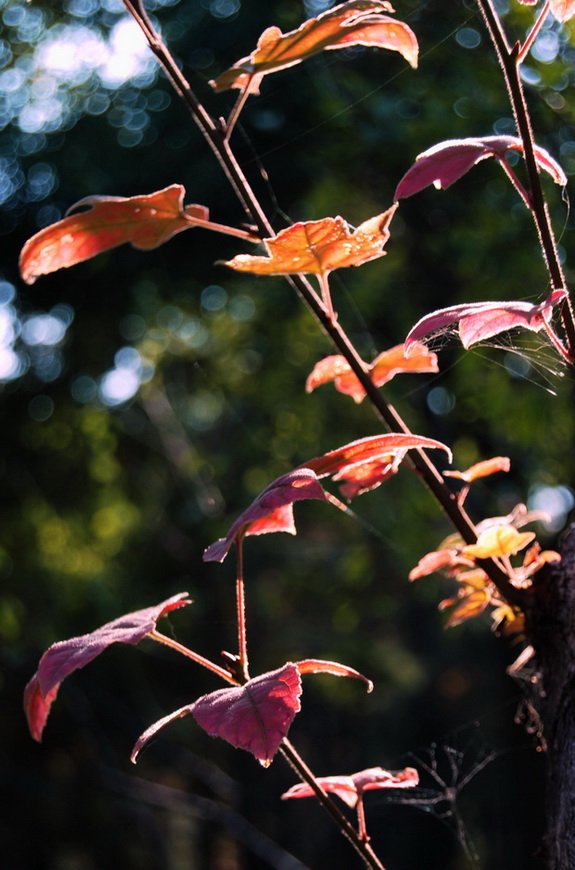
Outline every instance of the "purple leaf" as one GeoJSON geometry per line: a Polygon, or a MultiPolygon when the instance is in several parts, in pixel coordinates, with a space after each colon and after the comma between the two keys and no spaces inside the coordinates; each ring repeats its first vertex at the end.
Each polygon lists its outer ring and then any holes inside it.
{"type": "Polygon", "coordinates": [[[301,680],[298,666],[289,662],[282,667],[255,678],[236,688],[225,688],[203,696],[194,703],[178,710],[159,720],[147,729],[137,741],[131,756],[134,763],[140,750],[159,729],[175,719],[191,713],[200,727],[204,729],[209,735],[222,738],[234,746],[250,752],[266,767],[270,764],[281,742],[287,734],[295,715],[300,710],[301,680]]]}
{"type": "MultiPolygon", "coordinates": [[[[523,143],[519,137],[507,136],[488,136],[479,138],[454,139],[439,143],[418,156],[415,162],[401,180],[395,192],[395,200],[408,197],[432,184],[439,188],[445,189],[463,176],[477,163],[489,157],[494,157],[500,161],[504,160],[506,153],[510,150],[523,151],[523,143]]],[[[567,179],[561,167],[542,147],[534,146],[535,158],[539,166],[550,174],[555,182],[563,186],[567,185],[567,179]]]]}
{"type": "Polygon", "coordinates": [[[26,687],[24,697],[24,706],[32,736],[39,741],[52,703],[56,697],[59,686],[66,676],[86,665],[113,643],[120,642],[131,644],[136,644],[155,628],[158,619],[172,610],[192,603],[187,597],[187,593],[180,593],[157,605],[127,614],[100,627],[93,632],[54,644],[42,656],[38,669],[26,687]]]}
{"type": "Polygon", "coordinates": [[[292,505],[295,501],[305,499],[316,499],[325,500],[326,496],[315,473],[307,468],[300,468],[290,472],[276,479],[263,490],[246,511],[241,514],[231,527],[226,538],[220,539],[205,550],[203,557],[204,561],[223,561],[233,543],[242,535],[253,535],[279,531],[295,534],[292,505]]]}
{"type": "Polygon", "coordinates": [[[567,297],[567,290],[556,290],[551,292],[545,301],[538,305],[520,301],[508,302],[491,302],[463,304],[441,309],[423,317],[411,330],[405,341],[406,355],[409,355],[409,349],[415,342],[424,340],[434,334],[442,333],[458,323],[460,338],[465,349],[478,342],[514,328],[522,328],[535,332],[545,328],[549,331],[553,307],[567,297]]]}
{"type": "Polygon", "coordinates": [[[225,688],[202,697],[192,705],[191,711],[198,724],[210,735],[221,737],[234,746],[250,751],[264,766],[268,766],[289,729],[296,714],[300,710],[301,680],[298,666],[288,662],[283,667],[255,678],[239,688],[225,688]]]}

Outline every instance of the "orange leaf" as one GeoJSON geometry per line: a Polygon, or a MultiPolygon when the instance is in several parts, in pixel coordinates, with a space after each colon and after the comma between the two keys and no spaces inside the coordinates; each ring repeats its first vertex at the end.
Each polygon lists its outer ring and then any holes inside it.
{"type": "Polygon", "coordinates": [[[296,30],[285,34],[277,27],[268,27],[261,36],[256,49],[252,54],[239,60],[236,64],[210,83],[215,90],[222,91],[231,88],[247,89],[248,93],[258,93],[263,75],[293,66],[323,50],[331,50],[358,45],[369,46],[397,51],[415,68],[418,60],[418,43],[412,31],[405,23],[390,18],[383,12],[393,12],[392,6],[383,0],[351,0],[305,22],[296,30]]]}
{"type": "Polygon", "coordinates": [[[271,275],[312,273],[325,275],[334,269],[351,266],[357,266],[385,255],[383,248],[389,237],[389,224],[397,207],[395,204],[387,211],[368,220],[352,231],[342,217],[326,218],[316,221],[297,223],[283,230],[274,238],[264,240],[271,256],[239,255],[224,264],[236,270],[271,275]]]}
{"type": "Polygon", "coordinates": [[[430,552],[420,559],[416,567],[409,573],[408,578],[411,581],[433,573],[445,567],[458,563],[457,551],[452,549],[443,549],[430,552]]]}
{"type": "MultiPolygon", "coordinates": [[[[489,603],[490,599],[489,593],[483,590],[478,590],[467,595],[459,601],[451,612],[445,624],[445,628],[453,627],[479,615],[483,612],[489,603]]],[[[453,599],[449,599],[440,603],[440,609],[453,605],[453,599]]]]}
{"type": "Polygon", "coordinates": [[[477,590],[484,589],[489,586],[490,582],[489,576],[481,569],[462,570],[455,575],[455,579],[463,586],[477,590]]]}
{"type": "MultiPolygon", "coordinates": [[[[403,344],[394,347],[380,354],[369,367],[370,376],[375,386],[381,386],[392,379],[396,374],[408,372],[435,372],[439,371],[436,354],[428,350],[426,346],[417,342],[414,348],[413,356],[405,357],[403,344]]],[[[316,387],[334,380],[335,388],[340,392],[351,397],[358,403],[362,401],[366,394],[364,389],[343,356],[336,355],[327,357],[317,363],[306,381],[306,392],[312,392],[316,387]]]]}
{"type": "Polygon", "coordinates": [[[561,22],[565,22],[571,18],[572,18],[575,13],[575,0],[550,0],[550,9],[554,16],[561,22]]]}
{"type": "Polygon", "coordinates": [[[499,557],[514,554],[528,545],[535,537],[535,532],[519,532],[511,525],[498,525],[487,529],[479,535],[476,544],[465,546],[462,551],[462,556],[479,559],[499,557]]]}
{"type": "Polygon", "coordinates": [[[492,474],[501,471],[508,472],[510,467],[510,459],[507,457],[494,457],[494,458],[476,463],[463,472],[457,471],[445,471],[443,475],[459,479],[469,483],[475,480],[492,474]]]}
{"type": "Polygon", "coordinates": [[[72,206],[69,212],[87,206],[89,210],[75,213],[43,229],[27,241],[20,255],[20,267],[23,280],[31,285],[38,277],[82,262],[102,252],[126,243],[132,244],[135,248],[147,250],[155,248],[167,241],[174,235],[195,225],[196,221],[208,221],[209,209],[199,205],[183,206],[184,187],[176,184],[151,194],[132,197],[94,196],[85,198],[72,206]]]}

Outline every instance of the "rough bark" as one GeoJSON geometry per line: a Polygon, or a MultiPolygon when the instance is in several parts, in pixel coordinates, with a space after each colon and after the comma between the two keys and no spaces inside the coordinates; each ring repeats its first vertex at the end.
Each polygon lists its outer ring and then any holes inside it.
{"type": "Polygon", "coordinates": [[[541,572],[533,588],[532,604],[527,614],[527,626],[536,654],[538,669],[537,685],[539,689],[536,705],[541,722],[543,742],[546,753],[546,832],[543,848],[546,870],[575,870],[575,523],[564,534],[561,551],[563,560],[550,566],[549,571],[541,572]]]}

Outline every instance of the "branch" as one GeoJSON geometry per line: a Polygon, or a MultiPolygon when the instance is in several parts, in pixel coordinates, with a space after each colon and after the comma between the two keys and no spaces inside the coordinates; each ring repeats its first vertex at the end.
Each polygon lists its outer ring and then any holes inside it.
{"type": "MultiPolygon", "coordinates": [[[[496,53],[506,84],[518,132],[522,140],[530,188],[530,210],[534,220],[543,254],[549,274],[552,287],[556,289],[564,289],[566,284],[557,249],[557,245],[541,183],[538,165],[535,158],[532,126],[519,71],[522,54],[519,44],[510,47],[501,23],[491,0],[477,0],[496,53]]],[[[570,300],[568,297],[558,306],[567,340],[567,347],[571,361],[575,364],[575,321],[570,300]]]]}
{"type": "MultiPolygon", "coordinates": [[[[261,239],[276,236],[273,227],[242,171],[231,148],[224,122],[216,124],[198,100],[158,32],[154,28],[140,0],[123,0],[124,4],[139,25],[177,93],[182,97],[250,218],[256,226],[261,239]]],[[[397,411],[387,402],[379,389],[375,387],[358,353],[343,329],[335,318],[331,318],[308,280],[301,275],[293,275],[286,278],[315,317],[339,352],[343,355],[363,387],[374,410],[390,431],[409,434],[410,430],[397,411]]],[[[410,451],[409,463],[435,497],[443,511],[466,543],[471,544],[477,540],[476,528],[432,461],[424,451],[410,451]]],[[[524,592],[513,586],[510,577],[492,560],[484,560],[482,566],[500,593],[509,603],[522,607],[524,592]]],[[[575,324],[572,343],[575,349],[575,324]]],[[[537,167],[534,162],[536,178],[538,183],[537,167]]],[[[565,284],[560,273],[561,287],[565,284]]]]}

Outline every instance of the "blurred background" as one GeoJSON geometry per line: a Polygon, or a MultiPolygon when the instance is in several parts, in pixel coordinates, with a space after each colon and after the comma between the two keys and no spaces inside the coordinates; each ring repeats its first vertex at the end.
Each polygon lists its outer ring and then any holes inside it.
{"type": "MultiPolygon", "coordinates": [[[[128,758],[136,738],[152,721],[220,686],[209,674],[153,643],[114,647],[64,684],[40,746],[29,738],[21,708],[22,691],[46,646],[187,589],[195,604],[163,621],[160,628],[208,657],[234,647],[234,564],[203,564],[202,552],[274,477],[327,450],[382,429],[370,410],[326,386],[306,396],[305,377],[332,348],[283,280],[237,275],[218,263],[245,249],[239,241],[193,229],[148,254],[124,247],[25,286],[17,274],[17,256],[26,239],[86,195],[143,195],[177,182],[219,222],[239,225],[245,218],[217,165],[118,0],[0,1],[0,233],[0,373],[2,414],[0,560],[0,749],[2,764],[0,847],[7,870],[341,870],[360,865],[334,826],[311,801],[280,802],[295,776],[280,758],[265,771],[248,755],[206,735],[187,717],[159,734],[134,769],[128,758]]],[[[405,469],[381,488],[354,501],[352,517],[311,501],[296,506],[298,538],[275,534],[246,542],[249,646],[253,674],[305,657],[333,658],[361,670],[377,684],[369,697],[355,681],[306,677],[302,709],[289,734],[317,775],[353,772],[365,767],[418,767],[423,785],[416,794],[373,792],[366,799],[368,827],[386,868],[535,869],[542,830],[542,758],[520,714],[521,689],[504,672],[518,651],[491,632],[488,615],[446,632],[436,604],[453,590],[437,575],[408,584],[409,570],[452,530],[415,476],[405,469]]],[[[360,49],[324,53],[267,79],[245,108],[234,140],[241,163],[276,224],[342,214],[353,226],[390,206],[397,183],[418,153],[442,139],[515,132],[504,86],[474,3],[398,0],[397,16],[411,25],[421,44],[421,63],[417,72],[392,53],[360,49]]],[[[537,530],[542,543],[554,546],[573,505],[575,419],[571,385],[549,347],[537,336],[464,352],[455,341],[442,343],[439,375],[398,376],[385,390],[413,430],[451,444],[456,469],[495,455],[512,456],[512,472],[476,485],[468,502],[474,519],[506,513],[521,501],[550,514],[537,530]]],[[[548,283],[529,216],[494,161],[484,161],[447,193],[429,189],[400,205],[385,258],[333,275],[333,297],[341,320],[366,359],[402,341],[413,323],[432,309],[465,301],[544,298],[548,283]]],[[[155,0],[147,6],[193,86],[215,117],[229,113],[235,94],[214,95],[207,82],[254,48],[262,29],[274,23],[286,32],[332,5],[326,0],[155,0]]],[[[570,30],[549,19],[523,69],[539,143],[575,174],[574,75],[570,30]]],[[[568,197],[544,179],[564,257],[573,246],[568,197]]],[[[513,37],[524,38],[535,12],[498,2],[513,37]]]]}

